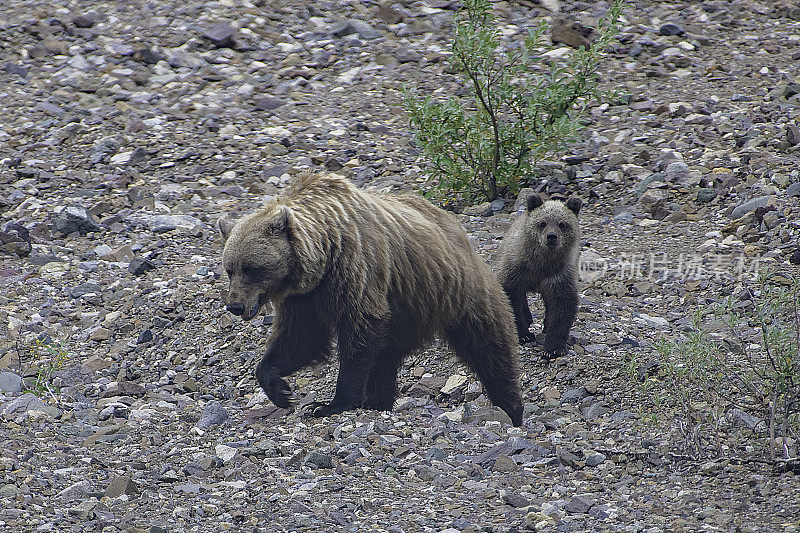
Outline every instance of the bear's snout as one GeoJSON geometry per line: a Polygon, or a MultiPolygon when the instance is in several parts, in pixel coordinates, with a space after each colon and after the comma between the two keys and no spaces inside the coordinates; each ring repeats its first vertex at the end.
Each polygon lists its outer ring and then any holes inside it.
{"type": "Polygon", "coordinates": [[[226,307],[228,311],[235,315],[240,316],[244,313],[245,309],[244,304],[240,302],[229,302],[226,307]]]}
{"type": "Polygon", "coordinates": [[[558,238],[557,234],[553,233],[549,233],[546,237],[546,243],[548,247],[553,247],[557,246],[558,242],[558,238]]]}

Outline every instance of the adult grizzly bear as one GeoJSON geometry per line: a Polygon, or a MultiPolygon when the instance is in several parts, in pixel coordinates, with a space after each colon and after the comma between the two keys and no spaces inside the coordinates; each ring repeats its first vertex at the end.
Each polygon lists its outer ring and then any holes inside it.
{"type": "Polygon", "coordinates": [[[582,204],[580,198],[572,197],[566,203],[551,200],[544,203],[539,195],[530,195],[527,200],[526,211],[515,220],[501,242],[498,252],[497,268],[498,278],[512,304],[519,341],[523,343],[535,340],[535,336],[530,332],[532,318],[527,300],[527,292],[541,293],[545,308],[545,314],[543,326],[544,340],[543,347],[547,356],[566,354],[569,332],[576,316],[578,304],[577,277],[577,265],[580,248],[581,233],[577,217],[582,204]]]}
{"type": "Polygon", "coordinates": [[[339,354],[339,370],[335,394],[330,404],[314,403],[310,411],[316,416],[325,416],[360,407],[390,411],[397,394],[397,374],[404,358],[438,333],[444,336],[458,356],[478,375],[490,400],[508,413],[514,425],[522,425],[522,408],[511,310],[507,299],[488,266],[474,253],[460,224],[453,216],[415,195],[376,195],[361,190],[337,175],[307,174],[295,181],[284,196],[234,224],[222,218],[218,227],[226,240],[222,263],[231,280],[226,309],[250,321],[264,303],[271,300],[276,314],[267,350],[256,370],[256,378],[270,399],[280,408],[290,406],[290,390],[283,377],[328,356],[335,336],[339,354]]]}

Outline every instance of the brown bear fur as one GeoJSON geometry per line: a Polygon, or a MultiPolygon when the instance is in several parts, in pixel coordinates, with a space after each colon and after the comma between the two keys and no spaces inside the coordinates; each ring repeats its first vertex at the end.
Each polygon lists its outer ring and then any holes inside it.
{"type": "Polygon", "coordinates": [[[534,341],[535,337],[530,331],[532,319],[527,300],[527,292],[541,293],[545,307],[543,349],[548,356],[565,354],[570,330],[576,316],[578,304],[577,279],[581,234],[577,216],[583,203],[576,197],[570,198],[566,203],[552,200],[545,202],[536,194],[527,198],[526,211],[517,218],[503,238],[498,251],[497,270],[498,278],[511,302],[520,343],[534,341]]]}
{"type": "Polygon", "coordinates": [[[478,374],[491,401],[506,411],[516,426],[523,421],[512,313],[504,292],[484,261],[473,251],[457,219],[417,195],[376,195],[359,189],[340,176],[319,174],[301,176],[284,196],[234,224],[220,220],[220,229],[226,239],[222,263],[230,278],[227,309],[249,321],[264,303],[271,300],[276,313],[267,350],[255,372],[259,383],[276,406],[290,406],[289,388],[282,378],[330,354],[335,337],[339,354],[339,372],[332,402],[313,406],[314,415],[323,416],[360,407],[390,411],[397,394],[397,373],[405,356],[423,346],[437,334],[444,336],[459,358],[478,374]]]}

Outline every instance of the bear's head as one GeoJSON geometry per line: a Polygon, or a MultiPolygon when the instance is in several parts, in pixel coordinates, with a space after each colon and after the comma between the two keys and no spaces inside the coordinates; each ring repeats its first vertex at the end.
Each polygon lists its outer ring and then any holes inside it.
{"type": "Polygon", "coordinates": [[[257,314],[261,306],[271,299],[285,295],[291,289],[295,258],[290,241],[291,226],[289,208],[277,205],[274,209],[258,212],[247,216],[235,223],[224,217],[219,220],[217,226],[225,241],[223,253],[223,266],[230,280],[226,306],[231,313],[241,316],[245,320],[250,320],[257,314]]]}
{"type": "Polygon", "coordinates": [[[556,253],[562,250],[572,250],[580,238],[580,230],[577,217],[582,205],[581,199],[577,197],[571,197],[565,202],[551,200],[544,202],[539,195],[530,195],[527,200],[527,236],[535,241],[533,243],[537,248],[556,253]]]}

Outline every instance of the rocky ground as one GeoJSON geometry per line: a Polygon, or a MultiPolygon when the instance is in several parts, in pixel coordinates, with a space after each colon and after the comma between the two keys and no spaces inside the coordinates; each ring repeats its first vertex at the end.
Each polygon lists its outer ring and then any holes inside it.
{"type": "MultiPolygon", "coordinates": [[[[741,289],[742,275],[766,264],[789,272],[800,260],[800,123],[800,4],[792,1],[634,1],[625,10],[620,44],[603,63],[604,85],[622,93],[618,102],[591,105],[583,140],[547,165],[535,189],[583,197],[584,259],[596,269],[585,274],[573,352],[547,365],[536,348],[521,347],[526,424],[515,429],[487,402],[476,379],[438,345],[409,360],[401,371],[402,396],[392,413],[352,412],[325,419],[303,417],[302,404],[330,396],[336,375],[329,364],[307,369],[291,379],[301,406],[291,413],[275,408],[258,389],[253,374],[271,319],[242,323],[223,309],[219,241],[212,224],[222,213],[248,213],[305,167],[337,171],[368,187],[409,189],[422,183],[422,164],[403,110],[399,87],[447,96],[460,87],[446,66],[454,1],[168,1],[140,2],[28,0],[0,3],[0,417],[0,527],[7,531],[184,531],[234,530],[451,531],[796,531],[800,526],[800,482],[796,473],[775,473],[764,464],[740,459],[765,457],[732,431],[720,459],[681,457],[669,428],[642,425],[643,396],[624,369],[625,360],[651,360],[657,338],[677,338],[688,329],[695,309],[741,289]],[[31,392],[39,375],[50,387],[31,392]]],[[[513,198],[459,215],[481,253],[490,259],[513,211],[513,198]]],[[[554,13],[534,1],[494,2],[507,44],[554,13]]],[[[561,15],[592,26],[608,4],[564,1],[561,15]]]]}

